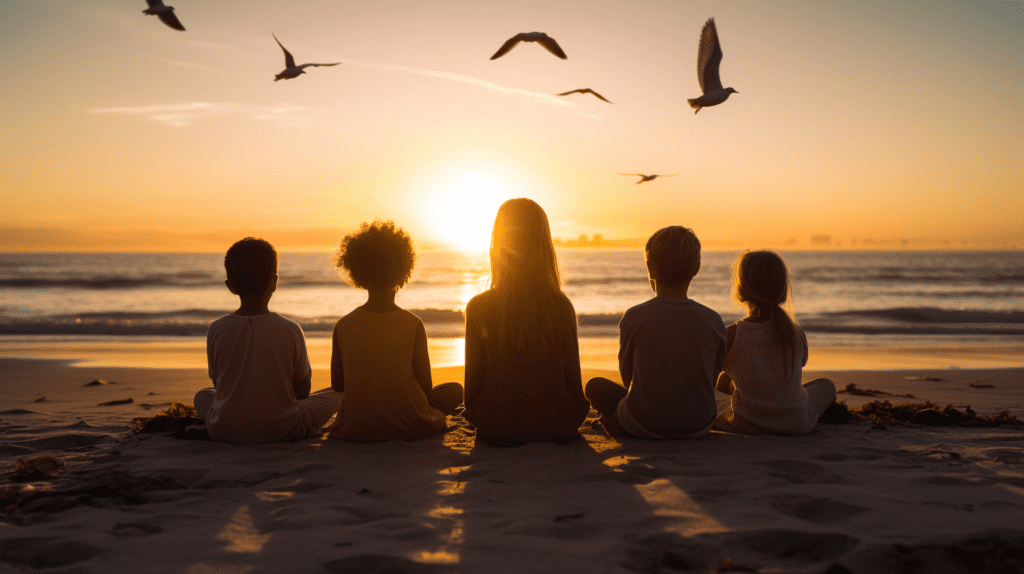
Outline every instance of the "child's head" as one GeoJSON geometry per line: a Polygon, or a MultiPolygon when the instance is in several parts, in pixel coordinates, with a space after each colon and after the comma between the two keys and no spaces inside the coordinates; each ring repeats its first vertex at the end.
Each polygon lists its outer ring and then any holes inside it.
{"type": "Polygon", "coordinates": [[[781,307],[789,298],[789,274],[786,266],[781,257],[772,251],[762,250],[760,251],[748,251],[740,255],[736,262],[733,275],[733,296],[736,302],[746,307],[749,318],[762,322],[769,322],[775,334],[779,337],[786,352],[788,362],[796,361],[796,340],[806,341],[792,311],[791,300],[787,310],[781,307]]]}
{"type": "Polygon", "coordinates": [[[344,270],[348,275],[351,283],[356,287],[368,290],[387,290],[400,288],[406,284],[410,277],[415,261],[415,253],[412,241],[408,233],[398,227],[390,220],[386,221],[374,220],[373,223],[362,223],[359,230],[344,237],[333,261],[336,268],[344,270]]]}
{"type": "Polygon", "coordinates": [[[224,259],[224,264],[227,275],[227,282],[230,290],[241,297],[250,297],[263,295],[278,273],[278,254],[270,243],[262,239],[248,237],[233,244],[228,250],[224,259]]]}
{"type": "Polygon", "coordinates": [[[669,226],[656,231],[649,239],[645,248],[645,256],[651,276],[658,284],[667,287],[686,287],[699,270],[701,261],[700,253],[701,245],[693,230],[680,226],[669,226]]]}
{"type": "Polygon", "coordinates": [[[781,257],[772,251],[763,250],[759,251],[748,251],[740,255],[735,265],[733,280],[733,296],[736,301],[746,307],[751,316],[771,316],[775,307],[783,304],[788,299],[789,285],[789,276],[787,268],[781,257]]]}
{"type": "Polygon", "coordinates": [[[546,213],[535,201],[525,198],[507,200],[499,208],[493,227],[490,253],[492,287],[514,287],[520,289],[538,286],[560,291],[560,282],[556,257],[546,213]]]}

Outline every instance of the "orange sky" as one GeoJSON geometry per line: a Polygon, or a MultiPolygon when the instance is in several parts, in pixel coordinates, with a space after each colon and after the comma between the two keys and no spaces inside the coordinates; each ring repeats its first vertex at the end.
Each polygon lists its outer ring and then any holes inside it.
{"type": "Polygon", "coordinates": [[[1024,247],[1024,13],[999,0],[915,2],[581,2],[235,1],[169,0],[188,31],[180,33],[141,13],[142,1],[13,0],[3,6],[4,136],[0,142],[1,249],[220,250],[242,235],[255,234],[294,248],[332,244],[360,221],[392,218],[423,245],[484,243],[497,205],[504,197],[531,196],[547,209],[556,236],[644,237],[665,224],[693,227],[706,244],[737,247],[786,242],[808,247],[812,235],[828,235],[844,246],[867,239],[925,246],[1024,247]],[[695,65],[700,28],[710,15],[717,20],[723,51],[722,82],[739,90],[727,102],[694,115],[684,99],[699,95],[695,65]],[[487,59],[510,35],[535,29],[555,37],[569,57],[561,61],[534,44],[522,44],[497,61],[487,59]],[[273,82],[285,63],[270,31],[302,62],[342,62],[340,66],[312,68],[296,80],[273,82]],[[556,97],[555,93],[585,86],[601,92],[614,106],[588,96],[556,97]],[[681,174],[638,185],[618,172],[681,174]]]}

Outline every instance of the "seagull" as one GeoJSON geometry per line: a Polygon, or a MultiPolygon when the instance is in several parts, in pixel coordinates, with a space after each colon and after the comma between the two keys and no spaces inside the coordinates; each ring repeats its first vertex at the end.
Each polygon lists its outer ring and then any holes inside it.
{"type": "Polygon", "coordinates": [[[562,96],[566,96],[575,93],[579,93],[583,94],[588,93],[592,94],[599,99],[606,102],[611,104],[611,102],[598,93],[589,88],[582,89],[578,89],[565,92],[556,95],[562,96]]]}
{"type": "Polygon", "coordinates": [[[520,33],[507,40],[490,59],[493,60],[502,56],[508,52],[520,42],[524,41],[531,42],[538,42],[550,52],[561,59],[567,59],[567,56],[554,39],[541,32],[531,32],[529,33],[520,33]]]}
{"type": "Polygon", "coordinates": [[[688,104],[696,110],[695,115],[703,107],[713,106],[723,103],[731,93],[739,93],[732,88],[723,88],[719,75],[719,68],[723,53],[720,46],[714,18],[712,16],[705,24],[702,30],[698,53],[697,71],[699,84],[703,93],[700,97],[687,100],[688,104]]]}
{"type": "Polygon", "coordinates": [[[174,13],[174,8],[170,6],[165,6],[161,0],[147,0],[148,8],[142,12],[149,15],[157,15],[161,21],[171,28],[181,31],[185,31],[184,27],[180,22],[174,13]]]}
{"type": "Polygon", "coordinates": [[[638,184],[649,181],[651,181],[658,177],[669,177],[679,175],[679,173],[675,174],[652,174],[648,175],[636,173],[619,173],[619,175],[635,176],[639,176],[641,179],[634,183],[638,184]]]}
{"type": "Polygon", "coordinates": [[[275,75],[275,82],[282,79],[290,79],[295,78],[304,73],[304,68],[311,66],[334,66],[341,63],[308,63],[296,66],[293,56],[283,46],[273,33],[271,34],[283,51],[285,56],[286,68],[280,73],[275,75]]]}

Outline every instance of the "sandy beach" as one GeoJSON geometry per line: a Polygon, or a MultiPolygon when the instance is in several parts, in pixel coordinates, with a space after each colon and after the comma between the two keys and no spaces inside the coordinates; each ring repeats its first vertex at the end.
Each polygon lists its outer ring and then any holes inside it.
{"type": "MultiPolygon", "coordinates": [[[[584,439],[567,445],[536,444],[506,449],[474,444],[473,430],[459,417],[452,417],[449,432],[414,441],[347,443],[326,439],[274,445],[232,445],[129,432],[132,418],[153,415],[170,402],[190,403],[193,392],[209,383],[204,368],[142,368],[138,366],[93,366],[100,356],[130,355],[132,350],[103,348],[93,354],[63,349],[64,358],[0,358],[0,464],[7,512],[0,513],[0,572],[370,572],[792,572],[796,573],[951,572],[1012,572],[1024,567],[1024,432],[1021,428],[941,427],[873,424],[821,425],[807,437],[745,436],[717,433],[698,441],[656,441],[610,438],[591,415],[580,430],[584,439]],[[17,459],[54,455],[66,465],[52,476],[19,483],[11,478],[17,459]]],[[[807,370],[805,378],[827,375],[838,383],[891,393],[892,397],[839,396],[850,408],[881,397],[901,403],[900,394],[988,414],[1004,409],[1024,415],[1024,369],[807,370]]],[[[461,379],[461,366],[434,368],[435,383],[461,379]]],[[[328,370],[315,369],[314,389],[330,384],[328,370]]],[[[584,380],[596,374],[618,378],[613,370],[584,368],[584,380]]],[[[610,361],[606,352],[584,345],[583,354],[610,361]]],[[[173,351],[152,346],[142,355],[173,351]]]]}

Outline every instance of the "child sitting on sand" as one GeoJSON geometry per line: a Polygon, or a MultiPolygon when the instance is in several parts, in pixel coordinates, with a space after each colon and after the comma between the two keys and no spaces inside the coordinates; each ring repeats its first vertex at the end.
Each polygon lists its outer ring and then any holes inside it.
{"type": "Polygon", "coordinates": [[[700,243],[692,230],[672,225],[655,232],[646,244],[645,255],[650,282],[657,296],[627,310],[620,321],[619,369],[624,386],[599,376],[587,382],[586,397],[602,415],[601,421],[610,433],[623,431],[635,437],[651,439],[672,439],[704,436],[711,428],[716,418],[715,382],[724,362],[726,349],[726,330],[720,315],[711,309],[688,298],[688,287],[700,268],[700,243]]]}
{"type": "Polygon", "coordinates": [[[835,399],[836,389],[832,380],[820,378],[801,386],[802,368],[808,360],[807,342],[804,333],[781,305],[789,299],[789,272],[780,256],[770,251],[748,251],[740,256],[735,266],[733,281],[734,300],[747,308],[747,316],[727,328],[727,356],[723,372],[718,381],[718,389],[727,394],[721,396],[723,407],[715,425],[715,429],[748,434],[767,433],[785,435],[805,435],[814,429],[820,416],[835,399]]]}
{"type": "Polygon", "coordinates": [[[278,256],[272,245],[265,240],[249,237],[237,242],[228,250],[224,260],[227,288],[241,299],[237,311],[212,322],[207,339],[208,371],[214,386],[198,391],[193,402],[213,440],[237,443],[264,443],[301,440],[322,436],[321,428],[339,408],[341,396],[329,389],[310,395],[312,373],[301,328],[298,324],[268,310],[268,304],[278,285],[278,256]]]}
{"type": "Polygon", "coordinates": [[[530,442],[565,441],[578,437],[578,429],[589,411],[589,405],[583,395],[575,313],[571,302],[561,291],[557,265],[547,217],[542,208],[529,198],[507,200],[499,209],[493,228],[490,255],[491,287],[471,299],[466,308],[465,379],[466,385],[466,418],[477,427],[477,440],[494,445],[511,446],[530,442]]]}
{"type": "Polygon", "coordinates": [[[363,223],[358,232],[344,236],[335,257],[335,266],[347,273],[353,286],[367,290],[367,302],[340,319],[334,328],[331,367],[332,388],[345,395],[330,434],[331,438],[360,441],[415,438],[439,432],[447,427],[447,417],[463,402],[462,385],[450,382],[433,387],[424,325],[418,317],[394,304],[397,292],[409,280],[415,261],[415,254],[410,236],[392,222],[375,220],[372,224],[363,223]]]}

